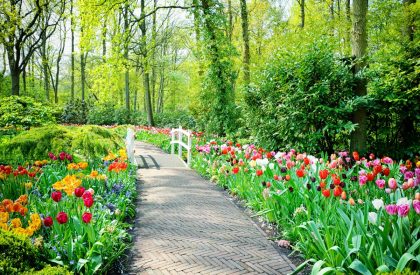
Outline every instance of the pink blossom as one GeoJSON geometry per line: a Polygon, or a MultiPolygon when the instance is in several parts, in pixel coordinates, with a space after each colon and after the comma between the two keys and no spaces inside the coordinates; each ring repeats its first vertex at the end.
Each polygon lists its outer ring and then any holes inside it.
{"type": "Polygon", "coordinates": [[[385,205],[386,212],[390,215],[396,215],[398,210],[398,209],[397,205],[393,204],[391,204],[386,206],[385,205]]]}
{"type": "Polygon", "coordinates": [[[400,217],[404,217],[408,215],[410,208],[411,207],[407,204],[401,204],[403,205],[398,205],[397,208],[398,214],[400,217]]]}
{"type": "Polygon", "coordinates": [[[377,184],[378,188],[383,189],[385,186],[385,180],[381,179],[377,179],[376,182],[376,186],[377,184]]]}
{"type": "Polygon", "coordinates": [[[397,188],[397,183],[395,179],[394,178],[390,178],[388,181],[388,184],[389,188],[390,188],[394,190],[397,188]]]}
{"type": "Polygon", "coordinates": [[[414,200],[413,203],[413,208],[417,214],[420,214],[420,200],[414,200]]]}
{"type": "Polygon", "coordinates": [[[392,164],[393,162],[393,160],[392,159],[388,157],[384,157],[382,160],[383,163],[388,164],[392,164]]]}
{"type": "Polygon", "coordinates": [[[385,191],[388,195],[389,194],[393,191],[389,188],[386,188],[385,191]]]}
{"type": "Polygon", "coordinates": [[[368,179],[367,176],[363,175],[359,176],[359,184],[361,185],[365,185],[368,179]]]}

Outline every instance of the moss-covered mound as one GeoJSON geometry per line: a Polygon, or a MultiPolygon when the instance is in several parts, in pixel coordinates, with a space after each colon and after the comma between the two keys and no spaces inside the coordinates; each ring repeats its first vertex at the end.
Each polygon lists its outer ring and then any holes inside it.
{"type": "Polygon", "coordinates": [[[21,273],[30,274],[70,274],[65,267],[53,267],[45,263],[42,251],[35,247],[28,238],[11,233],[11,232],[0,230],[0,274],[23,274],[21,273]]]}
{"type": "Polygon", "coordinates": [[[9,140],[0,144],[0,163],[21,163],[25,161],[44,159],[48,156],[48,152],[58,153],[62,151],[70,152],[80,159],[90,159],[98,157],[102,157],[110,151],[115,151],[124,145],[123,139],[113,131],[99,126],[70,126],[52,125],[32,129],[21,133],[9,140]]]}

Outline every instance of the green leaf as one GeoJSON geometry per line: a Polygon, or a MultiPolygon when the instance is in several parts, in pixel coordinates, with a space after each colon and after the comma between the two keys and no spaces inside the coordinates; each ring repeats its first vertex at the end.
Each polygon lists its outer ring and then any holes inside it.
{"type": "Polygon", "coordinates": [[[409,253],[404,253],[398,262],[396,269],[396,270],[401,272],[406,266],[409,262],[413,260],[417,260],[416,257],[409,253]]]}
{"type": "Polygon", "coordinates": [[[357,259],[350,264],[349,268],[354,270],[361,274],[366,275],[371,275],[372,273],[368,270],[364,264],[357,259]]]}

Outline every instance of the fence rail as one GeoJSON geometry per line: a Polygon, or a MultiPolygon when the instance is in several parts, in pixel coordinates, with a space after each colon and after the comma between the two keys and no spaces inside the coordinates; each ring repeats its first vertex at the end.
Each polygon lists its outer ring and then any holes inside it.
{"type": "Polygon", "coordinates": [[[191,163],[192,138],[192,132],[189,130],[184,130],[180,125],[179,128],[172,128],[171,133],[171,154],[175,154],[175,145],[178,144],[178,155],[181,160],[183,160],[182,155],[182,148],[186,148],[184,149],[187,150],[187,166],[190,167],[191,163]],[[187,143],[186,145],[183,141],[183,136],[184,134],[187,138],[187,143]]]}

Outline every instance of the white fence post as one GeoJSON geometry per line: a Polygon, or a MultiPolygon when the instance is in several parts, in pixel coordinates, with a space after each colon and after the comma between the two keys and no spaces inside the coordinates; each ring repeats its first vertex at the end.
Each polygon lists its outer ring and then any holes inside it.
{"type": "Polygon", "coordinates": [[[134,155],[134,139],[135,135],[133,129],[129,128],[127,128],[126,145],[127,156],[129,161],[133,164],[137,164],[136,163],[134,155]]]}
{"type": "Polygon", "coordinates": [[[174,154],[175,152],[175,130],[176,129],[172,128],[171,135],[171,154],[174,154]]]}
{"type": "Polygon", "coordinates": [[[183,127],[179,126],[178,139],[179,144],[178,153],[179,157],[182,159],[182,134],[183,134],[182,132],[182,128],[183,127]]]}
{"type": "Polygon", "coordinates": [[[188,149],[187,147],[188,152],[187,159],[187,164],[189,168],[191,165],[191,159],[192,143],[192,138],[191,136],[192,134],[190,130],[188,132],[188,149]]]}

